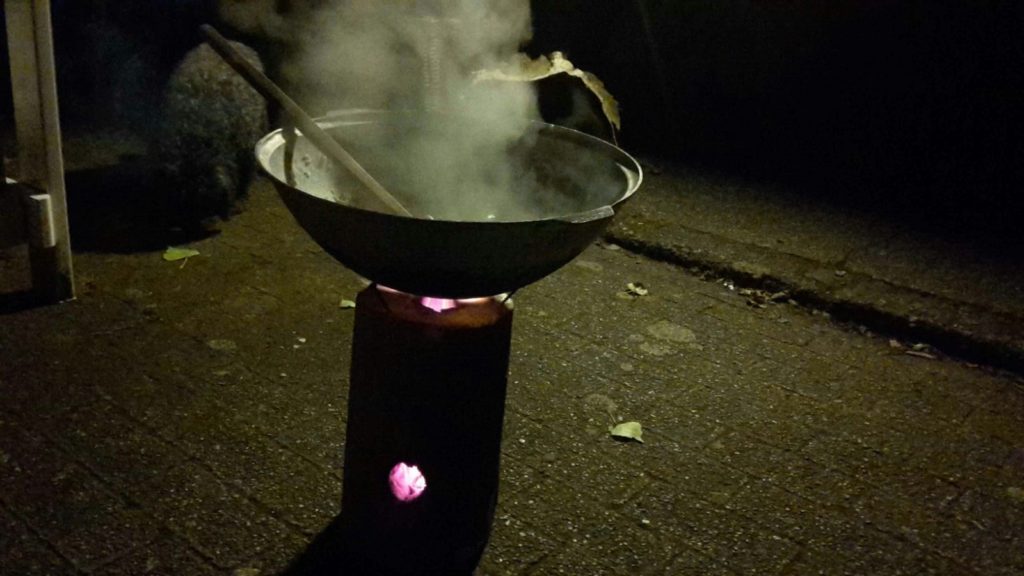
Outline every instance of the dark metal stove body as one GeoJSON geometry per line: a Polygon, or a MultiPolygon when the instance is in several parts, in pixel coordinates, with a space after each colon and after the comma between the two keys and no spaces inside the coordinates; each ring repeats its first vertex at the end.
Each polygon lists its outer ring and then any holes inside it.
{"type": "Polygon", "coordinates": [[[488,540],[498,493],[500,450],[513,311],[511,300],[484,298],[470,301],[432,300],[370,286],[358,294],[352,354],[342,510],[351,563],[367,574],[468,576],[477,565],[488,540]],[[394,485],[393,473],[400,466],[416,467],[419,492],[394,485]]]}

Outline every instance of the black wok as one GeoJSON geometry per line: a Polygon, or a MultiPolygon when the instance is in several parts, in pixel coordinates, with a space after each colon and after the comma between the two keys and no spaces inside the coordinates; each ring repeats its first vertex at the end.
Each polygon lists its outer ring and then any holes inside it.
{"type": "Polygon", "coordinates": [[[426,174],[422,166],[411,172],[386,143],[400,144],[405,134],[420,131],[425,123],[447,127],[472,121],[438,115],[360,110],[335,112],[315,121],[341,143],[417,217],[392,215],[358,206],[357,181],[330,164],[299,133],[291,171],[285,171],[285,136],[279,129],[259,140],[255,152],[260,168],[269,176],[297,222],[327,252],[351,270],[379,284],[417,295],[453,298],[485,296],[510,292],[543,278],[569,262],[599,236],[621,204],[637,190],[641,181],[641,168],[633,158],[612,144],[570,129],[536,122],[523,123],[523,137],[515,142],[510,153],[513,172],[534,183],[529,190],[515,194],[519,206],[502,214],[502,206],[488,205],[486,196],[476,213],[465,213],[457,194],[452,206],[444,206],[445,194],[416,190],[416,181],[426,174]]]}

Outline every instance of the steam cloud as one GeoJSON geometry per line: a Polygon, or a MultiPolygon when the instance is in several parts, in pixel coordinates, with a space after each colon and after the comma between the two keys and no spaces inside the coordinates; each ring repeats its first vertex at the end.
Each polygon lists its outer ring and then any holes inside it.
{"type": "Polygon", "coordinates": [[[428,110],[434,113],[400,131],[344,129],[334,135],[415,214],[455,220],[525,220],[580,211],[578,196],[574,206],[563,206],[566,196],[545,194],[534,171],[537,158],[524,158],[524,151],[531,147],[527,121],[540,119],[533,84],[508,82],[472,82],[472,72],[506,66],[531,35],[530,0],[333,0],[318,12],[299,56],[287,70],[290,85],[305,87],[299,92],[305,105],[317,114],[339,109],[428,110]]]}
{"type": "Polygon", "coordinates": [[[527,86],[505,89],[501,97],[487,103],[469,95],[470,73],[477,69],[495,66],[508,61],[531,35],[529,0],[333,0],[319,12],[297,69],[304,79],[318,84],[314,102],[328,108],[347,107],[390,108],[419,107],[424,99],[424,71],[433,68],[440,73],[441,91],[460,100],[460,104],[483,112],[532,114],[533,99],[527,86]]]}

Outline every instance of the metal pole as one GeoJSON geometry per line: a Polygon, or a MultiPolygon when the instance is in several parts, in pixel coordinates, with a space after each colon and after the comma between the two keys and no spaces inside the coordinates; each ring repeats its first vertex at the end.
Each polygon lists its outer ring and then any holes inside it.
{"type": "Polygon", "coordinates": [[[16,131],[19,152],[18,179],[43,192],[26,201],[33,202],[34,209],[25,212],[38,215],[44,220],[27,223],[30,229],[51,226],[46,234],[37,236],[29,245],[34,290],[42,302],[56,302],[74,298],[74,288],[58,108],[50,6],[49,0],[4,0],[7,26],[16,131]]]}

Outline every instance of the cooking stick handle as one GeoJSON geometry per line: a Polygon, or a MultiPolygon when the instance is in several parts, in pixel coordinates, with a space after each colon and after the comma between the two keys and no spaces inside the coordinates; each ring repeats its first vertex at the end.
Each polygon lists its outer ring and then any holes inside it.
{"type": "Polygon", "coordinates": [[[378,200],[395,213],[404,216],[413,216],[410,212],[375,179],[334,139],[321,129],[302,108],[264,74],[242,57],[234,47],[210,25],[204,24],[201,29],[211,47],[264,98],[281,106],[285,112],[306,137],[325,155],[340,164],[356,177],[378,200]]]}

